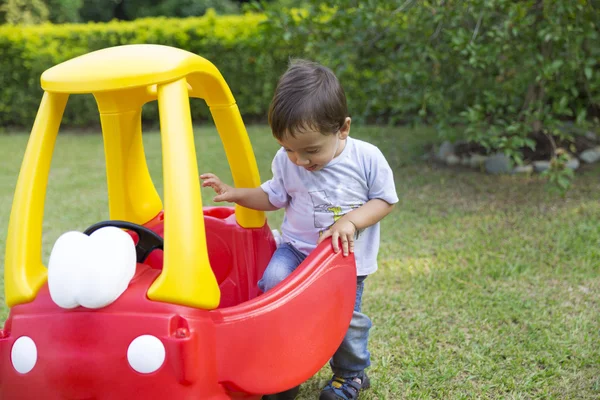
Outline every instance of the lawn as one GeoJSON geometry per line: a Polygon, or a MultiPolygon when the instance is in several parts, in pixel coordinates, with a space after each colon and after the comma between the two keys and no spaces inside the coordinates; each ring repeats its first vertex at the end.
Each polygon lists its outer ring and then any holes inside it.
{"type": "MultiPolygon", "coordinates": [[[[429,129],[354,128],[352,135],[375,143],[383,150],[394,169],[400,201],[393,214],[383,221],[379,271],[367,280],[362,309],[374,322],[370,343],[373,364],[369,371],[373,386],[360,399],[543,399],[591,399],[600,397],[600,167],[587,167],[578,172],[573,189],[563,196],[549,192],[540,177],[490,176],[471,171],[436,167],[421,160],[422,146],[436,136],[429,129]]],[[[100,135],[60,133],[48,188],[44,224],[43,258],[45,263],[56,237],[67,230],[82,229],[108,216],[102,142],[100,135]]],[[[28,135],[0,135],[0,247],[4,249],[12,195],[28,135]]],[[[200,170],[214,172],[229,180],[229,171],[218,137],[211,127],[199,127],[196,132],[200,170]]],[[[263,179],[270,177],[270,160],[277,147],[266,126],[248,128],[263,179]]],[[[153,176],[162,194],[160,136],[151,132],[145,135],[147,158],[153,176]]],[[[300,399],[315,399],[330,373],[327,367],[303,386],[300,399]]],[[[281,223],[281,211],[269,215],[272,227],[281,223]]],[[[6,318],[7,310],[1,299],[0,322],[6,318]]],[[[204,202],[210,205],[211,191],[204,191],[204,202]]]]}

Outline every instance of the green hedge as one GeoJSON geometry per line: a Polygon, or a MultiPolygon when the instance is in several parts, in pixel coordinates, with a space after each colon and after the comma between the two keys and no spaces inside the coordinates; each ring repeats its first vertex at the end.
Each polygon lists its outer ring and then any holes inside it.
{"type": "MultiPolygon", "coordinates": [[[[41,98],[40,77],[43,71],[61,62],[86,53],[111,46],[139,43],[150,43],[168,45],[187,50],[205,57],[216,65],[228,83],[246,120],[264,119],[277,79],[285,68],[289,56],[295,52],[291,47],[281,51],[270,51],[269,38],[260,34],[260,23],[266,18],[258,13],[236,16],[216,16],[213,12],[199,18],[175,19],[157,18],[123,22],[54,25],[48,24],[28,27],[18,26],[0,26],[0,72],[0,126],[32,126],[41,98]]],[[[71,95],[62,125],[77,126],[87,126],[98,123],[99,117],[95,101],[91,95],[71,95]]],[[[207,119],[208,110],[204,103],[192,101],[192,117],[207,119]]],[[[144,107],[144,121],[157,121],[156,105],[150,104],[144,107]]]]}
{"type": "Polygon", "coordinates": [[[327,65],[336,72],[347,93],[349,106],[355,121],[390,123],[424,123],[436,126],[439,132],[448,139],[473,141],[483,146],[490,152],[502,151],[519,163],[537,146],[551,149],[553,156],[565,150],[574,152],[576,136],[591,130],[600,131],[600,0],[470,0],[452,1],[376,0],[372,1],[338,0],[329,8],[322,0],[304,0],[301,10],[278,7],[266,8],[265,35],[280,38],[291,47],[301,47],[305,56],[327,65]]]}

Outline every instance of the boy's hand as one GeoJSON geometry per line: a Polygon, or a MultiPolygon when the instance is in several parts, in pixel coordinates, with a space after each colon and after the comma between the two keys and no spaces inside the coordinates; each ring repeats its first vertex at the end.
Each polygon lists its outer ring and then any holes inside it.
{"type": "Polygon", "coordinates": [[[213,198],[213,201],[218,202],[236,202],[237,198],[235,188],[225,184],[215,175],[210,173],[205,174],[199,175],[202,181],[202,187],[212,187],[217,194],[217,196],[213,198]]]}
{"type": "Polygon", "coordinates": [[[347,256],[350,253],[354,253],[354,238],[356,230],[356,226],[348,219],[341,218],[319,238],[317,244],[319,244],[328,237],[332,237],[332,243],[335,254],[339,252],[339,239],[342,243],[342,250],[343,256],[347,256]]]}

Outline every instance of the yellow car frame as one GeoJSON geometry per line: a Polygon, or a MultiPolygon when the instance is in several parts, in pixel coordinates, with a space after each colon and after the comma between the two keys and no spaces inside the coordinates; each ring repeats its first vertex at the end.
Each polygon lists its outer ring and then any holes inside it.
{"type": "MultiPolygon", "coordinates": [[[[41,261],[42,225],[45,196],[39,194],[45,192],[55,140],[69,94],[93,93],[98,103],[104,137],[107,172],[110,218],[142,224],[156,216],[164,207],[150,178],[142,144],[140,112],[143,104],[158,99],[162,134],[165,205],[165,247],[171,249],[165,253],[163,272],[149,290],[149,299],[211,309],[219,305],[219,288],[210,267],[206,245],[202,206],[188,96],[205,99],[222,139],[236,187],[256,187],[261,183],[253,151],[238,108],[228,86],[215,66],[205,59],[182,50],[156,45],[136,45],[111,48],[74,59],[47,70],[41,78],[44,95],[31,135],[18,182],[8,230],[5,267],[6,302],[10,306],[32,301],[47,277],[47,272],[41,261]],[[190,248],[171,231],[188,237],[192,243],[205,244],[190,248]],[[126,60],[116,68],[114,60],[126,60]],[[187,265],[197,265],[196,269],[183,267],[187,265]]],[[[258,228],[265,224],[265,213],[237,206],[235,219],[243,228],[258,228]]]]}

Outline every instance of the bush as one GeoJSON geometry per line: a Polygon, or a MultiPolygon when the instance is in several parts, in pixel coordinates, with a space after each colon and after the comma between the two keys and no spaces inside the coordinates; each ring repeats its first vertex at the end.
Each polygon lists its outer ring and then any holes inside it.
{"type": "Polygon", "coordinates": [[[93,0],[83,0],[83,1],[78,11],[79,20],[83,22],[108,22],[114,19],[118,19],[116,15],[117,9],[122,2],[119,0],[105,0],[101,1],[93,0]]]}
{"type": "MultiPolygon", "coordinates": [[[[129,43],[157,43],[183,48],[201,55],[215,63],[231,87],[246,119],[264,118],[275,84],[290,57],[306,57],[327,65],[337,73],[347,92],[352,115],[357,122],[434,124],[444,137],[477,142],[490,152],[503,151],[517,162],[532,153],[531,148],[549,147],[555,157],[559,146],[571,152],[576,135],[600,124],[600,44],[598,29],[600,14],[597,0],[525,0],[517,2],[510,0],[366,1],[339,0],[333,8],[317,0],[304,0],[302,9],[288,8],[286,0],[264,6],[266,15],[220,16],[210,13],[201,18],[173,19],[162,18],[101,24],[24,27],[0,27],[0,83],[0,125],[30,125],[42,95],[38,79],[44,70],[69,58],[102,48],[129,43]]],[[[85,125],[98,120],[94,99],[77,96],[70,100],[65,119],[69,125],[85,125]]],[[[149,106],[143,115],[146,121],[156,121],[156,109],[149,106]]],[[[193,107],[194,117],[207,117],[207,109],[193,107]]]]}
{"type": "MultiPolygon", "coordinates": [[[[137,43],[154,43],[182,48],[205,57],[217,66],[230,86],[244,117],[248,120],[259,118],[264,119],[276,82],[287,61],[284,52],[271,52],[259,31],[259,24],[265,16],[253,14],[241,16],[218,16],[210,13],[200,18],[178,19],[144,19],[128,22],[53,25],[47,24],[28,27],[0,26],[0,52],[4,55],[0,60],[0,80],[2,87],[0,94],[0,125],[32,126],[42,94],[39,82],[43,71],[63,61],[95,50],[118,45],[137,43]]],[[[63,123],[72,126],[85,126],[99,121],[97,107],[92,96],[73,95],[69,100],[63,123]]],[[[155,105],[144,108],[144,121],[157,121],[155,105]]],[[[194,107],[192,111],[195,118],[208,118],[207,107],[194,107]]]]}
{"type": "Polygon", "coordinates": [[[41,23],[47,21],[49,17],[49,10],[42,0],[0,0],[0,21],[3,23],[14,24],[12,25],[21,24],[28,25],[41,23]]]}
{"type": "Polygon", "coordinates": [[[347,0],[339,0],[334,7],[326,7],[320,0],[310,0],[303,10],[272,6],[266,8],[269,34],[292,47],[303,46],[299,55],[317,60],[333,68],[345,86],[354,115],[358,120],[389,123],[407,122],[435,124],[443,136],[453,139],[465,139],[480,143],[490,151],[501,150],[520,163],[526,148],[534,148],[541,141],[572,144],[577,129],[561,129],[565,121],[573,121],[575,128],[598,127],[600,114],[600,47],[599,32],[600,10],[597,0],[522,0],[454,0],[422,1],[408,0],[359,2],[347,0]]]}
{"type": "Polygon", "coordinates": [[[124,0],[123,3],[124,12],[128,19],[132,19],[148,17],[156,17],[160,16],[169,17],[178,17],[201,16],[205,14],[208,9],[212,9],[219,14],[235,14],[239,13],[239,8],[237,4],[230,0],[124,0]]]}
{"type": "Polygon", "coordinates": [[[83,4],[83,0],[45,0],[50,13],[49,16],[49,21],[60,24],[63,23],[73,23],[81,21],[80,14],[80,10],[83,4]]]}

